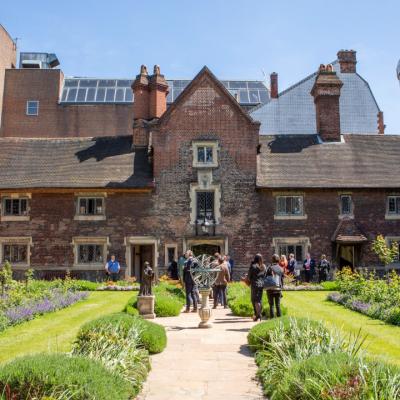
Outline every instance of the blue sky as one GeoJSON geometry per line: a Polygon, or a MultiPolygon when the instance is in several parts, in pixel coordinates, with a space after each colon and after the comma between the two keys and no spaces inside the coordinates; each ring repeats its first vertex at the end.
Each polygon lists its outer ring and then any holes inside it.
{"type": "Polygon", "coordinates": [[[151,0],[78,1],[22,0],[17,1],[1,0],[0,21],[13,37],[18,37],[19,50],[53,52],[57,54],[65,75],[128,78],[136,76],[141,64],[151,65],[158,64],[167,78],[191,78],[206,64],[220,79],[263,79],[263,73],[278,72],[280,91],[317,69],[319,64],[333,61],[341,48],[357,50],[358,63],[357,70],[370,84],[380,107],[384,111],[387,133],[400,133],[400,86],[394,71],[400,55],[400,0],[346,0],[327,1],[295,0],[265,1],[223,0],[151,0]]]}

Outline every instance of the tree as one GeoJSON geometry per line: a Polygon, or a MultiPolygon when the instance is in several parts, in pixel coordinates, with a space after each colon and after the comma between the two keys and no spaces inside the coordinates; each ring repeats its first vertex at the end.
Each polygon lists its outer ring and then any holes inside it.
{"type": "Polygon", "coordinates": [[[386,270],[388,264],[392,263],[396,259],[398,258],[399,254],[399,247],[397,242],[392,242],[391,246],[388,245],[382,235],[378,235],[374,241],[373,240],[372,249],[384,265],[386,270]]]}

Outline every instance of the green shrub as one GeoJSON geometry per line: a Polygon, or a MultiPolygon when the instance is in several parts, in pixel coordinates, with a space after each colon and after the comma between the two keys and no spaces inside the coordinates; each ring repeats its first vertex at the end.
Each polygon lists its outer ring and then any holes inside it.
{"type": "Polygon", "coordinates": [[[72,357],[62,354],[39,354],[15,359],[9,363],[0,366],[0,393],[5,394],[7,384],[15,396],[11,398],[18,400],[32,400],[54,395],[57,392],[69,394],[68,398],[76,400],[118,400],[127,400],[135,394],[131,384],[108,370],[99,363],[84,357],[72,357]]]}
{"type": "MultiPolygon", "coordinates": [[[[232,297],[228,304],[233,314],[237,316],[250,317],[254,315],[254,312],[250,296],[250,292],[245,292],[244,294],[240,294],[236,297],[232,297]]],[[[269,305],[264,293],[262,314],[266,317],[270,316],[269,315],[269,305]]],[[[281,309],[282,315],[287,315],[287,308],[281,304],[281,309]]]]}
{"type": "Polygon", "coordinates": [[[338,291],[339,289],[339,285],[337,281],[325,281],[320,283],[320,286],[322,286],[324,290],[329,291],[338,291]]]}
{"type": "Polygon", "coordinates": [[[68,283],[69,288],[74,290],[83,291],[95,291],[101,285],[97,282],[94,282],[85,280],[81,280],[71,279],[68,283]]]}
{"type": "Polygon", "coordinates": [[[167,317],[178,316],[182,309],[183,304],[180,300],[174,297],[166,295],[160,294],[156,294],[155,299],[155,304],[154,311],[157,317],[167,317]]]}
{"type": "Polygon", "coordinates": [[[133,327],[140,327],[140,342],[144,347],[151,354],[162,352],[166,346],[167,341],[165,328],[162,326],[147,320],[145,320],[140,317],[134,317],[125,313],[118,313],[105,316],[89,322],[82,326],[78,334],[77,341],[84,340],[90,340],[92,333],[102,329],[102,327],[112,325],[119,325],[126,333],[133,327]]]}
{"type": "Polygon", "coordinates": [[[85,330],[84,335],[80,332],[72,350],[72,354],[83,356],[99,361],[109,370],[118,374],[131,383],[134,389],[135,395],[138,394],[150,368],[148,351],[143,348],[141,339],[142,327],[137,324],[132,324],[129,328],[123,321],[115,323],[115,319],[111,322],[99,325],[95,329],[85,330]]]}
{"type": "MultiPolygon", "coordinates": [[[[161,282],[154,288],[155,302],[155,307],[154,311],[157,317],[165,317],[178,316],[185,302],[185,295],[181,289],[173,285],[169,284],[165,282],[161,282]]],[[[138,315],[137,306],[137,295],[134,295],[129,299],[124,311],[131,315],[138,315]]]]}
{"type": "MultiPolygon", "coordinates": [[[[284,316],[284,317],[277,319],[273,319],[269,320],[259,323],[252,328],[248,334],[247,338],[248,344],[251,350],[255,352],[255,351],[263,349],[268,342],[270,342],[270,334],[277,329],[281,330],[282,335],[285,335],[287,331],[291,329],[291,322],[293,319],[293,317],[284,316]]],[[[296,318],[296,323],[300,329],[308,325],[317,327],[321,327],[321,323],[311,320],[300,318],[296,318]]]]}
{"type": "Polygon", "coordinates": [[[358,399],[363,390],[362,379],[359,369],[359,363],[357,359],[345,353],[339,352],[338,353],[322,354],[316,355],[304,360],[296,361],[292,364],[283,376],[282,380],[277,385],[271,398],[275,399],[307,400],[322,399],[358,399]]]}

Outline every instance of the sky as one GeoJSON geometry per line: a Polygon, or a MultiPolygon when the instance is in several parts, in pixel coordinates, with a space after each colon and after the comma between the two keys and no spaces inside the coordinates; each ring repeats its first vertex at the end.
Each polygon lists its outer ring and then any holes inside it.
{"type": "Polygon", "coordinates": [[[333,62],[339,49],[353,49],[357,51],[357,72],[368,81],[385,118],[386,133],[400,133],[400,86],[396,76],[396,66],[400,56],[400,0],[337,0],[333,1],[313,0],[251,0],[154,0],[150,1],[138,0],[71,0],[65,1],[43,0],[1,0],[0,22],[17,41],[19,51],[55,52],[61,63],[61,68],[67,76],[80,76],[112,78],[132,78],[138,73],[141,64],[146,64],[151,71],[154,64],[158,64],[167,79],[192,78],[206,64],[219,79],[263,79],[272,72],[279,73],[279,91],[283,90],[316,70],[320,64],[333,62]]]}

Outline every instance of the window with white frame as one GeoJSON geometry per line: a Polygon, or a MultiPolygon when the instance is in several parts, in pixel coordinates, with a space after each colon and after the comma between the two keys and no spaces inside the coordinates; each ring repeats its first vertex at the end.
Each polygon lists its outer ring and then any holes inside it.
{"type": "Polygon", "coordinates": [[[353,213],[353,209],[352,196],[350,195],[344,194],[340,196],[340,214],[344,216],[345,215],[352,215],[353,213]]]}
{"type": "Polygon", "coordinates": [[[28,207],[28,198],[24,197],[18,198],[4,197],[2,200],[2,214],[3,216],[12,217],[27,216],[29,212],[28,207]]]}
{"type": "Polygon", "coordinates": [[[33,116],[37,116],[39,113],[39,101],[35,100],[28,100],[26,104],[26,115],[33,116]]]}
{"type": "Polygon", "coordinates": [[[79,197],[78,200],[78,215],[85,216],[89,216],[104,215],[104,198],[100,197],[79,197]]]}
{"type": "Polygon", "coordinates": [[[400,196],[394,195],[390,196],[388,196],[387,201],[387,214],[389,215],[393,215],[400,216],[400,196]]]}
{"type": "Polygon", "coordinates": [[[218,148],[218,143],[215,141],[209,141],[205,142],[203,141],[193,142],[193,167],[214,167],[218,166],[217,152],[218,148]]]}
{"type": "Polygon", "coordinates": [[[303,196],[284,196],[280,195],[276,197],[276,215],[281,216],[304,216],[303,205],[303,196]]]}

